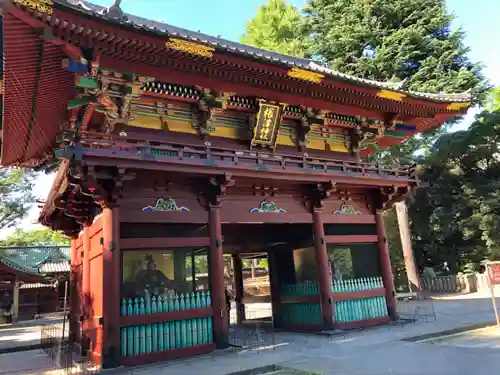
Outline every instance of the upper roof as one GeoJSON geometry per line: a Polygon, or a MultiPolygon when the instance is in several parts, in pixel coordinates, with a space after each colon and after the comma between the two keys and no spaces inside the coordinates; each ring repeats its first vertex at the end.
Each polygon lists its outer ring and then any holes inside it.
{"type": "Polygon", "coordinates": [[[63,271],[47,271],[47,264],[64,262],[68,264],[70,248],[66,246],[35,246],[33,247],[18,247],[0,248],[0,262],[5,264],[14,270],[29,274],[38,275],[39,273],[60,272],[65,272],[63,271]]]}
{"type": "MultiPolygon", "coordinates": [[[[412,133],[426,131],[466,111],[472,100],[471,92],[455,94],[433,94],[410,91],[406,88],[407,82],[380,82],[359,78],[331,70],[312,60],[294,57],[249,46],[124,13],[116,4],[108,8],[79,0],[42,0],[36,1],[12,0],[17,5],[7,8],[0,19],[0,34],[3,38],[0,49],[3,54],[3,79],[0,83],[3,105],[0,164],[33,167],[53,160],[61,127],[67,125],[72,115],[68,110],[68,103],[74,100],[79,91],[75,86],[75,73],[65,65],[68,57],[73,60],[84,58],[88,49],[98,50],[95,63],[102,69],[130,72],[148,79],[153,77],[159,82],[201,87],[223,95],[231,94],[277,101],[309,109],[327,111],[340,115],[356,115],[381,119],[394,116],[414,129],[412,133]],[[209,56],[199,52],[210,51],[209,56]]],[[[398,138],[385,137],[378,142],[385,147],[402,141],[398,138]]]]}
{"type": "MultiPolygon", "coordinates": [[[[123,12],[120,7],[116,4],[108,8],[85,1],[79,0],[52,0],[55,4],[84,13],[94,18],[99,18],[106,21],[143,31],[152,32],[159,35],[186,39],[187,40],[212,46],[217,50],[231,52],[245,57],[290,67],[295,67],[326,75],[337,80],[349,82],[359,85],[399,92],[418,98],[422,98],[438,102],[448,103],[453,102],[470,102],[472,98],[471,90],[461,93],[423,93],[405,89],[407,81],[395,82],[382,82],[357,77],[332,70],[311,59],[295,57],[246,45],[220,38],[170,25],[160,21],[155,21],[123,12]]],[[[122,0],[114,0],[119,4],[122,0]]]]}

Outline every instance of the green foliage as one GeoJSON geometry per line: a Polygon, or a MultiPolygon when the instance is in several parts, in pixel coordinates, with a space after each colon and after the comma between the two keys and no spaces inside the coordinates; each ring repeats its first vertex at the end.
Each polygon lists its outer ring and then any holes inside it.
{"type": "Polygon", "coordinates": [[[16,229],[13,234],[6,239],[7,240],[0,241],[0,246],[23,246],[46,245],[70,245],[70,239],[62,234],[58,232],[53,231],[49,229],[44,229],[29,231],[25,231],[21,229],[16,229]]]}
{"type": "Polygon", "coordinates": [[[485,106],[487,110],[492,111],[500,111],[500,87],[496,87],[491,90],[488,96],[488,98],[485,106]]]}
{"type": "Polygon", "coordinates": [[[34,200],[32,193],[34,175],[30,173],[27,173],[19,169],[12,169],[0,168],[0,230],[6,228],[11,227],[16,224],[19,220],[26,216],[34,200]]]}
{"type": "Polygon", "coordinates": [[[457,272],[472,268],[478,269],[481,261],[487,258],[500,260],[500,112],[482,112],[467,130],[441,136],[434,146],[431,154],[423,161],[420,176],[428,185],[417,190],[414,200],[409,205],[413,240],[417,261],[420,267],[442,265],[446,261],[450,272],[457,272]]]}
{"type": "Polygon", "coordinates": [[[384,223],[386,230],[387,239],[389,246],[390,256],[395,286],[398,292],[408,291],[408,281],[406,275],[406,271],[403,254],[396,212],[394,207],[384,213],[384,223]]]}
{"type": "Polygon", "coordinates": [[[285,0],[270,0],[260,7],[256,16],[247,23],[245,33],[241,38],[241,42],[245,44],[298,57],[303,57],[306,53],[306,46],[307,40],[300,31],[300,15],[298,11],[294,6],[287,4],[285,0]]]}
{"type": "Polygon", "coordinates": [[[310,0],[308,5],[304,10],[304,31],[312,37],[311,53],[330,65],[333,69],[359,77],[384,81],[399,81],[408,78],[408,89],[425,92],[459,92],[472,89],[477,93],[484,93],[487,88],[481,72],[481,65],[472,63],[467,57],[468,50],[463,43],[464,33],[460,30],[451,31],[452,15],[447,12],[444,0],[310,0]]]}
{"type": "MultiPolygon", "coordinates": [[[[453,17],[446,9],[444,0],[310,0],[301,15],[294,10],[293,15],[277,10],[286,8],[285,1],[270,0],[248,24],[244,43],[297,56],[310,56],[338,71],[359,77],[381,81],[405,81],[407,89],[432,93],[472,91],[475,102],[483,103],[486,97],[489,111],[500,110],[500,89],[493,90],[488,97],[489,86],[481,73],[481,64],[473,63],[467,58],[468,48],[463,45],[464,31],[450,28],[453,17]]],[[[500,142],[498,135],[499,113],[482,113],[468,131],[447,134],[446,127],[416,137],[381,152],[371,159],[388,164],[409,164],[417,161],[420,177],[429,184],[419,189],[409,205],[409,216],[417,262],[420,268],[441,266],[446,262],[450,272],[473,270],[484,257],[500,258],[500,189],[497,146],[500,142]]],[[[386,226],[396,283],[405,284],[404,263],[395,211],[391,210],[386,215],[386,226]]]]}

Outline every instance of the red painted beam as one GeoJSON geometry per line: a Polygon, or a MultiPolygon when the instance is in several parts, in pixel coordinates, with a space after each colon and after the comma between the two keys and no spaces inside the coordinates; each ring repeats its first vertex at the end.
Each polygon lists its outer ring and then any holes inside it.
{"type": "Polygon", "coordinates": [[[210,245],[210,241],[209,237],[167,237],[163,238],[140,238],[120,239],[120,248],[123,250],[139,250],[149,248],[167,248],[208,246],[210,245]]]}
{"type": "Polygon", "coordinates": [[[375,224],[375,215],[353,215],[345,214],[337,215],[329,213],[321,213],[323,224],[375,224]]]}
{"type": "Polygon", "coordinates": [[[385,296],[385,288],[376,288],[378,289],[366,290],[363,291],[349,292],[333,293],[333,300],[336,301],[342,301],[359,299],[376,297],[381,296],[385,296]]]}
{"type": "Polygon", "coordinates": [[[208,212],[172,212],[150,211],[146,211],[128,210],[122,209],[120,219],[121,222],[136,223],[208,223],[208,212]]]}
{"type": "Polygon", "coordinates": [[[132,71],[138,74],[155,77],[158,80],[176,84],[207,87],[216,92],[235,92],[239,95],[244,96],[253,96],[264,99],[284,102],[291,105],[297,105],[307,107],[326,109],[340,114],[365,116],[379,119],[383,119],[383,112],[354,107],[317,99],[314,99],[309,96],[300,96],[295,94],[280,92],[253,86],[233,83],[218,79],[210,78],[205,75],[170,69],[151,66],[139,62],[133,63],[123,60],[119,61],[104,55],[101,60],[101,68],[115,69],[124,72],[132,71]]]}
{"type": "Polygon", "coordinates": [[[229,173],[235,177],[260,178],[287,181],[293,181],[297,183],[310,182],[316,183],[333,181],[343,184],[366,186],[407,186],[412,184],[416,184],[416,181],[402,178],[387,178],[366,176],[354,174],[344,174],[340,172],[321,173],[308,173],[301,171],[284,171],[278,168],[270,168],[266,171],[256,170],[252,170],[245,166],[231,165],[228,163],[216,166],[207,166],[203,160],[184,160],[180,161],[142,160],[140,156],[129,156],[127,152],[125,157],[117,156],[118,152],[113,153],[108,150],[100,149],[86,149],[84,156],[84,164],[88,166],[104,166],[108,165],[113,166],[119,165],[123,168],[157,170],[180,173],[189,173],[203,175],[212,175],[217,172],[222,173],[229,173]]]}
{"type": "Polygon", "coordinates": [[[169,321],[180,320],[185,320],[199,318],[203,318],[213,316],[213,311],[211,307],[207,307],[205,308],[201,308],[157,313],[140,315],[132,316],[121,316],[119,319],[120,323],[119,324],[120,327],[125,327],[141,325],[150,324],[169,321]]]}
{"type": "Polygon", "coordinates": [[[360,243],[378,243],[379,239],[377,235],[328,235],[324,237],[326,244],[339,244],[360,243]]]}

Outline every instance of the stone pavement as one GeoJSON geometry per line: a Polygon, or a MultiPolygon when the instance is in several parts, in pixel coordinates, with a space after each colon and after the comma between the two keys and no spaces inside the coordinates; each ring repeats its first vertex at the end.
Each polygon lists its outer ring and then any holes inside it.
{"type": "Polygon", "coordinates": [[[470,331],[463,333],[449,335],[435,339],[426,340],[426,342],[438,345],[448,345],[460,347],[489,348],[500,348],[500,328],[494,326],[470,331]]]}
{"type": "Polygon", "coordinates": [[[34,350],[30,351],[27,351],[0,355],[0,375],[58,375],[62,372],[55,365],[51,364],[46,355],[40,350],[34,350]]]}
{"type": "Polygon", "coordinates": [[[240,351],[220,353],[184,361],[165,363],[130,369],[115,369],[111,373],[142,375],[152,375],[168,373],[179,375],[191,375],[197,373],[207,375],[221,375],[273,364],[327,374],[347,375],[463,375],[497,373],[500,366],[500,353],[494,349],[461,347],[402,341],[416,336],[463,328],[473,325],[491,323],[495,320],[490,299],[484,296],[468,296],[464,298],[438,300],[434,302],[437,318],[437,322],[419,322],[411,324],[393,325],[332,335],[333,336],[296,334],[281,332],[275,334],[275,347],[250,351],[240,351]]]}
{"type": "Polygon", "coordinates": [[[61,317],[51,317],[34,320],[20,322],[12,325],[0,325],[0,354],[13,351],[32,349],[40,345],[41,333],[41,325],[46,324],[60,324],[62,321],[61,317]]]}

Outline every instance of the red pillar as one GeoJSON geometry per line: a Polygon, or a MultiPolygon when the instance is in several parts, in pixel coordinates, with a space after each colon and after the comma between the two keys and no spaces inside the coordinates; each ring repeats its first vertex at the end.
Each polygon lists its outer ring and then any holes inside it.
{"type": "MultiPolygon", "coordinates": [[[[85,223],[83,231],[83,247],[82,270],[82,281],[81,312],[85,321],[90,313],[91,309],[90,301],[91,301],[90,295],[91,291],[90,266],[90,227],[85,223]]],[[[88,323],[84,323],[84,330],[88,323]]]]}
{"type": "Polygon", "coordinates": [[[221,223],[220,216],[220,210],[218,206],[211,206],[209,209],[210,247],[208,255],[209,264],[211,297],[213,312],[213,331],[216,348],[221,349],[228,347],[228,322],[225,297],[224,276],[224,270],[221,223]]]}
{"type": "Polygon", "coordinates": [[[70,288],[69,290],[70,294],[69,299],[70,303],[69,310],[69,336],[70,342],[74,342],[77,340],[78,322],[79,317],[77,314],[79,296],[77,294],[77,276],[76,272],[77,256],[77,239],[73,238],[71,240],[70,270],[70,278],[69,282],[70,288]]]}
{"type": "Polygon", "coordinates": [[[314,243],[316,256],[318,281],[321,298],[321,302],[323,318],[323,321],[325,328],[333,328],[334,316],[334,312],[332,300],[332,290],[329,269],[328,255],[324,238],[324,229],[320,211],[314,210],[313,213],[314,237],[314,243]]]}
{"type": "Polygon", "coordinates": [[[237,323],[240,324],[245,320],[245,306],[243,302],[244,295],[244,291],[242,269],[242,262],[241,257],[237,254],[232,254],[233,264],[234,281],[235,291],[236,313],[237,319],[237,323]]]}
{"type": "Polygon", "coordinates": [[[376,214],[376,224],[378,236],[379,255],[381,274],[386,293],[386,298],[389,315],[392,319],[396,319],[396,304],[395,291],[392,271],[391,266],[389,249],[384,225],[383,214],[378,212],[376,214]]]}
{"type": "Polygon", "coordinates": [[[119,244],[119,207],[110,208],[105,206],[102,213],[103,237],[103,302],[102,341],[102,362],[103,368],[111,368],[119,366],[120,346],[120,333],[119,318],[120,312],[121,264],[119,244]]]}

